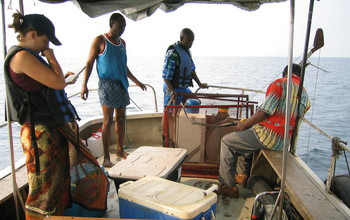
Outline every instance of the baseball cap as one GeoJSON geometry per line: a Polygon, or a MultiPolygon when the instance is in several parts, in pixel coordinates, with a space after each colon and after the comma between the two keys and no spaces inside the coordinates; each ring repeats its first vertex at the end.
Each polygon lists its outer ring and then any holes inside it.
{"type": "Polygon", "coordinates": [[[55,35],[55,28],[53,24],[48,18],[43,15],[39,14],[28,14],[30,15],[25,15],[23,21],[22,26],[25,27],[30,27],[39,32],[46,35],[51,42],[55,45],[62,45],[55,35]]]}

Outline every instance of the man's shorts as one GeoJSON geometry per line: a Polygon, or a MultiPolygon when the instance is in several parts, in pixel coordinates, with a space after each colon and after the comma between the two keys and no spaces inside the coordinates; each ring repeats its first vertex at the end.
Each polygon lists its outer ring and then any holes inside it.
{"type": "Polygon", "coordinates": [[[110,108],[126,108],[126,106],[130,104],[130,100],[128,92],[122,85],[120,81],[112,80],[100,79],[98,85],[98,93],[101,106],[105,105],[110,108]]]}
{"type": "MultiPolygon", "coordinates": [[[[167,87],[165,83],[164,82],[163,89],[164,97],[164,101],[163,105],[165,106],[168,105],[173,105],[173,103],[169,103],[171,98],[171,93],[169,89],[167,87]]],[[[188,88],[175,88],[174,90],[178,93],[192,93],[192,91],[188,88]]],[[[174,105],[178,105],[181,104],[184,100],[184,96],[180,96],[178,95],[176,99],[176,104],[174,105]]]]}

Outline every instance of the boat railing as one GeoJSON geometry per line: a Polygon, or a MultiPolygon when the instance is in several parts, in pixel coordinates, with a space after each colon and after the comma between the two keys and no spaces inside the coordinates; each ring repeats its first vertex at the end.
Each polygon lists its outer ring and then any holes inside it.
{"type": "MultiPolygon", "coordinates": [[[[246,88],[233,87],[225,86],[209,85],[208,84],[208,88],[225,89],[230,90],[234,90],[239,91],[238,93],[242,94],[240,95],[244,95],[248,92],[252,92],[256,94],[265,94],[265,91],[261,90],[252,89],[246,88]]],[[[197,93],[203,88],[199,88],[194,92],[197,93]]],[[[242,112],[241,110],[239,117],[242,117],[242,112]]],[[[245,101],[249,102],[250,100],[248,99],[245,101]]]]}
{"type": "MultiPolygon", "coordinates": [[[[241,94],[245,94],[245,92],[250,92],[261,93],[265,93],[265,91],[252,89],[244,88],[233,87],[221,86],[212,85],[208,85],[209,88],[227,89],[232,90],[237,90],[241,91],[241,94]]],[[[195,92],[197,93],[201,88],[198,88],[195,92]]]]}
{"type": "MultiPolygon", "coordinates": [[[[158,109],[156,92],[153,86],[149,85],[150,84],[145,84],[145,86],[151,89],[153,93],[154,105],[154,111],[156,112],[160,111],[158,109]]],[[[0,171],[0,179],[4,178],[3,177],[7,176],[11,173],[10,166],[8,166],[1,170],[0,171]]],[[[21,168],[23,165],[24,167],[24,162],[23,158],[21,158],[18,160],[18,164],[16,161],[16,168],[21,168]]],[[[68,96],[68,99],[70,99],[77,96],[80,96],[80,91],[79,91],[68,96]]],[[[130,98],[131,102],[133,102],[136,107],[141,111],[143,110],[130,98]]],[[[0,125],[0,129],[1,129],[7,126],[7,122],[4,123],[0,125]]],[[[91,89],[88,91],[97,91],[97,89],[91,89]]],[[[131,85],[128,87],[138,87],[135,85],[131,85]]]]}
{"type": "MultiPolygon", "coordinates": [[[[152,86],[148,84],[143,84],[147,87],[148,87],[152,90],[153,94],[154,104],[155,112],[158,112],[158,108],[156,92],[153,86],[152,86]]],[[[68,99],[69,99],[81,94],[80,92],[81,91],[77,92],[69,96],[68,95],[68,99]]],[[[142,110],[136,102],[134,102],[134,101],[130,96],[130,101],[133,102],[134,106],[135,105],[141,112],[142,110]]],[[[99,89],[91,89],[88,91],[96,91],[99,89]]],[[[137,85],[131,85],[128,87],[137,87],[137,85]]]]}
{"type": "MultiPolygon", "coordinates": [[[[261,93],[265,93],[264,91],[251,89],[242,88],[230,87],[217,86],[213,85],[209,85],[210,88],[230,89],[236,90],[240,90],[243,95],[245,91],[247,91],[261,93]]],[[[148,84],[145,84],[145,86],[151,88],[151,89],[153,93],[154,104],[155,112],[159,112],[158,108],[156,91],[155,91],[154,87],[148,84]]],[[[69,99],[77,96],[80,95],[80,91],[79,91],[68,96],[69,99]]],[[[6,123],[2,124],[1,123],[0,128],[6,127],[5,126],[8,124],[6,123]]],[[[140,109],[141,109],[132,99],[131,101],[140,109]]],[[[137,85],[131,85],[128,87],[137,87],[137,85]]],[[[97,89],[90,89],[90,91],[97,91],[97,89]]],[[[196,94],[200,89],[200,88],[196,90],[196,94]]]]}
{"type": "MultiPolygon", "coordinates": [[[[155,112],[158,112],[159,111],[158,108],[156,92],[153,86],[149,85],[150,84],[145,84],[145,86],[151,88],[151,89],[153,93],[154,106],[155,112]]],[[[76,96],[80,95],[80,91],[75,93],[74,93],[68,96],[68,99],[72,98],[76,96]]],[[[130,100],[134,103],[136,107],[142,111],[142,110],[130,97],[130,100]]],[[[1,124],[0,127],[1,128],[5,127],[7,125],[6,121],[5,123],[1,124]]],[[[137,87],[137,85],[131,85],[128,87],[137,87]]],[[[97,89],[90,89],[90,91],[97,91],[97,89]]]]}
{"type": "Polygon", "coordinates": [[[347,142],[346,142],[342,140],[338,137],[334,137],[330,135],[326,132],[319,128],[311,122],[308,120],[304,118],[301,119],[311,127],[317,131],[322,135],[331,141],[331,145],[332,153],[329,170],[328,172],[326,184],[325,189],[328,192],[332,191],[330,190],[332,179],[335,175],[336,161],[339,157],[341,153],[346,151],[350,152],[350,148],[347,146],[347,142]]]}

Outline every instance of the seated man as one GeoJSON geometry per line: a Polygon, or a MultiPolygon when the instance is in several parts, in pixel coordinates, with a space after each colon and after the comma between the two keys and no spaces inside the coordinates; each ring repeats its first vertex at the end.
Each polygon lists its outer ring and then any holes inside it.
{"type": "MultiPolygon", "coordinates": [[[[219,178],[220,186],[217,192],[218,194],[227,195],[236,198],[239,196],[239,190],[236,186],[236,182],[243,184],[246,180],[249,173],[252,157],[254,152],[260,149],[283,150],[286,104],[287,82],[287,77],[288,65],[283,72],[283,77],[272,82],[267,89],[265,100],[258,109],[256,113],[246,120],[238,123],[235,127],[233,132],[226,135],[222,138],[221,143],[219,178]]],[[[290,121],[289,138],[291,136],[296,125],[298,99],[297,95],[299,88],[301,69],[299,65],[293,63],[292,70],[291,107],[292,105],[290,121]]],[[[303,88],[299,113],[302,117],[310,107],[310,101],[306,90],[303,88]]]]}

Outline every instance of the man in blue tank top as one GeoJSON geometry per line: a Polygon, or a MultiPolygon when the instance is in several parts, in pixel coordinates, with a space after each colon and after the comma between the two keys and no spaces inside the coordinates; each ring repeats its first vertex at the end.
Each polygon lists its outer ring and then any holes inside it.
{"type": "Polygon", "coordinates": [[[93,40],[86,65],[86,67],[82,84],[81,95],[82,99],[86,100],[88,97],[88,91],[87,84],[93,68],[94,62],[96,60],[96,67],[99,78],[98,94],[103,113],[102,135],[104,151],[104,160],[103,165],[106,167],[110,167],[114,164],[110,161],[109,148],[111,127],[113,123],[113,115],[115,110],[116,117],[115,121],[116,125],[117,149],[116,157],[126,158],[128,154],[123,149],[123,142],[125,131],[125,116],[126,106],[130,104],[128,90],[128,78],[130,79],[143,90],[146,90],[146,86],[142,83],[132,74],[127,65],[127,58],[125,46],[125,41],[120,37],[124,32],[126,24],[125,18],[120,13],[115,13],[111,15],[109,23],[110,29],[108,33],[98,36],[93,40]]]}

